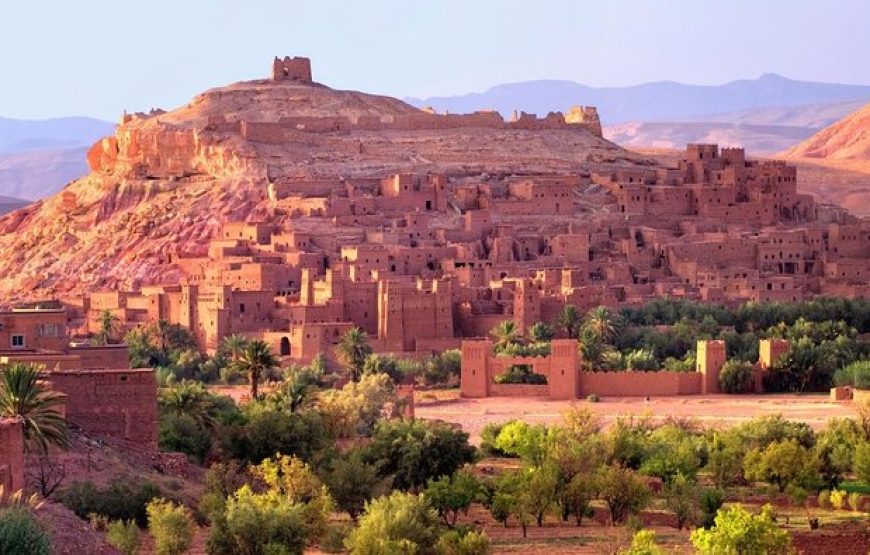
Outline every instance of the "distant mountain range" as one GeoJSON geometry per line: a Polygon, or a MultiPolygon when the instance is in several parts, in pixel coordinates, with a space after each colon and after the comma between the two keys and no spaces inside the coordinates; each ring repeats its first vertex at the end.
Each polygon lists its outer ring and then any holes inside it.
{"type": "Polygon", "coordinates": [[[23,120],[0,118],[0,195],[15,197],[20,199],[35,200],[55,193],[67,183],[87,173],[86,152],[88,147],[98,139],[113,132],[114,124],[88,117],[71,117],[43,120],[23,120]]]}
{"type": "Polygon", "coordinates": [[[690,85],[666,81],[623,87],[592,87],[569,81],[542,80],[499,85],[482,92],[448,97],[410,98],[404,99],[417,107],[429,106],[437,110],[461,113],[493,108],[508,117],[515,109],[543,115],[551,111],[564,111],[573,105],[595,105],[604,123],[610,125],[632,121],[657,121],[689,118],[693,121],[704,121],[699,117],[711,114],[724,114],[758,108],[779,108],[862,100],[870,100],[870,86],[835,84],[792,80],[775,74],[764,74],[759,79],[734,81],[726,84],[713,86],[690,85]]]}

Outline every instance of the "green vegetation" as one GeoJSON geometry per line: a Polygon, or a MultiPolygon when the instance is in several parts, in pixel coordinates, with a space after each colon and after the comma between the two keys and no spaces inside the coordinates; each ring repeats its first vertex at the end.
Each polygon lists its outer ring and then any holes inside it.
{"type": "Polygon", "coordinates": [[[27,448],[35,448],[44,453],[52,446],[67,448],[70,442],[66,421],[58,410],[66,403],[63,395],[49,390],[40,380],[40,368],[31,364],[15,363],[0,369],[0,417],[20,417],[24,424],[23,432],[27,448]]]}
{"type": "Polygon", "coordinates": [[[128,476],[116,476],[104,487],[99,487],[88,481],[81,482],[77,480],[58,493],[58,501],[74,512],[81,518],[86,519],[93,514],[101,515],[111,520],[135,520],[140,526],[144,526],[147,522],[146,508],[149,502],[161,495],[160,489],[151,482],[128,476]]]}
{"type": "Polygon", "coordinates": [[[188,550],[192,542],[195,529],[195,524],[189,511],[184,507],[162,499],[153,499],[146,508],[148,523],[148,530],[154,540],[155,554],[160,555],[180,555],[188,550]]]}
{"type": "Polygon", "coordinates": [[[24,507],[15,506],[4,508],[0,505],[0,553],[14,555],[48,555],[50,551],[50,543],[48,534],[42,529],[31,511],[24,507]]]}

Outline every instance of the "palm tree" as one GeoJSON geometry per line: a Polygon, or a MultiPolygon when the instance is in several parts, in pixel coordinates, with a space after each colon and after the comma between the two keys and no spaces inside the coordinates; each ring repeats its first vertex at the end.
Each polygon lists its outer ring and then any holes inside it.
{"type": "Polygon", "coordinates": [[[239,356],[248,343],[248,339],[244,336],[240,334],[233,334],[224,337],[221,344],[221,349],[229,356],[230,360],[237,360],[239,356]]]}
{"type": "Polygon", "coordinates": [[[601,341],[605,343],[610,343],[615,336],[616,332],[616,326],[612,315],[608,308],[603,306],[599,306],[589,311],[587,315],[586,321],[584,325],[588,329],[601,341]]]}
{"type": "Polygon", "coordinates": [[[582,318],[576,306],[569,304],[564,306],[556,320],[555,324],[565,330],[567,337],[574,339],[578,337],[579,332],[582,322],[582,318]]]}
{"type": "Polygon", "coordinates": [[[366,359],[373,351],[368,342],[368,336],[366,332],[357,326],[348,330],[342,337],[336,349],[339,356],[344,364],[350,368],[354,381],[358,381],[362,373],[363,367],[366,359]]]}
{"type": "Polygon", "coordinates": [[[25,441],[28,446],[33,445],[45,453],[51,444],[66,449],[70,444],[69,432],[66,421],[58,410],[66,403],[64,395],[48,390],[40,381],[40,368],[32,364],[14,363],[1,370],[2,376],[0,383],[0,417],[19,417],[23,420],[25,441]]]}
{"type": "Polygon", "coordinates": [[[252,400],[258,399],[258,385],[264,374],[277,367],[280,363],[269,347],[264,341],[258,340],[253,340],[248,343],[239,354],[237,359],[232,362],[231,366],[234,370],[247,375],[250,386],[250,396],[252,400]]]}
{"type": "Polygon", "coordinates": [[[204,428],[210,429],[214,427],[215,423],[213,415],[214,405],[214,396],[207,391],[202,383],[185,380],[179,384],[163,389],[160,394],[159,401],[160,408],[164,411],[181,416],[188,416],[204,428]]]}
{"type": "Polygon", "coordinates": [[[530,341],[537,342],[544,342],[552,340],[554,336],[554,331],[550,326],[542,322],[538,322],[529,327],[528,334],[530,341]]]}
{"type": "Polygon", "coordinates": [[[100,330],[98,334],[99,341],[104,345],[107,345],[114,342],[114,337],[118,330],[120,319],[108,310],[103,310],[100,314],[99,318],[100,330]]]}
{"type": "Polygon", "coordinates": [[[519,343],[521,335],[521,333],[519,329],[513,321],[507,320],[501,322],[490,331],[490,335],[495,339],[495,343],[494,347],[496,351],[500,351],[511,345],[519,343]]]}

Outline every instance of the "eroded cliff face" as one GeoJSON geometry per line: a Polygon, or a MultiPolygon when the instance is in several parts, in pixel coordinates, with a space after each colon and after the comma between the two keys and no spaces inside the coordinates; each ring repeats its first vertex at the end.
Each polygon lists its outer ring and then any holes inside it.
{"type": "Polygon", "coordinates": [[[113,135],[97,142],[86,155],[92,173],[70,184],[58,194],[0,218],[0,303],[42,296],[68,298],[86,291],[123,285],[176,282],[183,276],[178,268],[168,263],[175,253],[202,253],[223,221],[260,221],[271,217],[267,195],[270,181],[282,178],[384,176],[394,172],[565,171],[588,169],[590,165],[637,162],[628,152],[587,132],[475,129],[334,132],[312,133],[292,128],[281,143],[266,143],[242,136],[243,122],[275,122],[288,117],[392,118],[420,112],[399,100],[350,91],[335,91],[319,85],[280,84],[259,81],[210,90],[178,110],[126,118],[113,135]]]}

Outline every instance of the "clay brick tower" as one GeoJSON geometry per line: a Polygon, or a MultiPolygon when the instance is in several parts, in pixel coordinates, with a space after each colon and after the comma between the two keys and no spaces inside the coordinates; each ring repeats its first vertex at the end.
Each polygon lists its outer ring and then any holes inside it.
{"type": "Polygon", "coordinates": [[[726,361],[726,346],[724,340],[702,340],[697,342],[697,371],[702,374],[702,394],[711,394],[720,392],[719,385],[719,374],[726,361]]]}
{"type": "Polygon", "coordinates": [[[24,487],[24,451],[23,424],[20,419],[0,419],[0,484],[7,494],[20,490],[24,487]]]}
{"type": "Polygon", "coordinates": [[[272,75],[272,81],[294,81],[307,84],[312,83],[312,78],[311,63],[309,58],[301,57],[290,58],[289,56],[285,56],[282,60],[276,56],[273,62],[272,75]]]}
{"type": "Polygon", "coordinates": [[[514,311],[513,320],[515,324],[519,329],[520,333],[525,334],[528,328],[540,320],[541,316],[540,311],[540,290],[532,284],[531,280],[524,278],[517,282],[516,288],[514,292],[514,311]]]}

